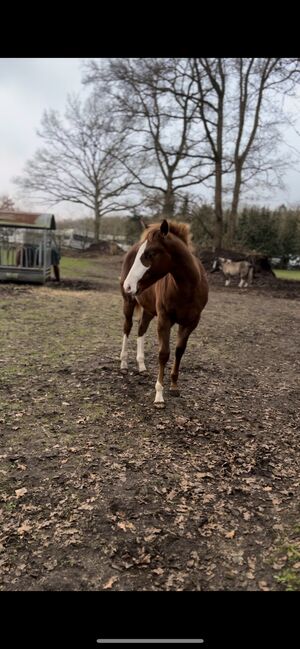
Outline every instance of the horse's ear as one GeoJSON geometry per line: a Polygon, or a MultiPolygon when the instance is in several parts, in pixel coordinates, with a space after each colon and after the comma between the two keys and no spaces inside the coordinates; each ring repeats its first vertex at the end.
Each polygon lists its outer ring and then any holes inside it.
{"type": "Polygon", "coordinates": [[[160,229],[161,234],[164,236],[166,236],[168,234],[169,230],[169,225],[167,220],[165,219],[164,219],[161,224],[160,229]]]}

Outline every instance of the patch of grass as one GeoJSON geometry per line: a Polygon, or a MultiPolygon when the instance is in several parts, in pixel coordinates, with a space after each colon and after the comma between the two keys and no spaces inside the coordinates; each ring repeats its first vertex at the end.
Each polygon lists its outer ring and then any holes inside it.
{"type": "Polygon", "coordinates": [[[81,259],[69,257],[62,257],[60,264],[61,278],[68,278],[81,279],[89,277],[95,273],[95,265],[91,259],[81,259]]]}
{"type": "Polygon", "coordinates": [[[9,502],[4,502],[2,505],[3,508],[8,511],[12,511],[16,509],[17,505],[17,503],[13,501],[9,502]]]}
{"type": "Polygon", "coordinates": [[[296,591],[300,590],[300,541],[294,541],[283,544],[278,550],[278,558],[282,556],[287,557],[286,564],[285,566],[275,578],[277,582],[283,585],[286,591],[296,591]]]}
{"type": "Polygon", "coordinates": [[[91,258],[62,256],[60,264],[61,276],[62,279],[89,280],[95,281],[99,280],[101,283],[110,282],[116,282],[116,288],[118,288],[118,278],[120,274],[121,265],[122,261],[121,257],[110,257],[102,256],[91,258]]]}
{"type": "Polygon", "coordinates": [[[285,279],[297,281],[300,281],[300,270],[290,270],[278,269],[274,269],[274,272],[277,278],[281,279],[285,279]]]}

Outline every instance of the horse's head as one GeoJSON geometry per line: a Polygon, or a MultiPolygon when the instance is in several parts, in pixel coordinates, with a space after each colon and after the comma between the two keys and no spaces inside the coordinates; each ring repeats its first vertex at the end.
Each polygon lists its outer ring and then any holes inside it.
{"type": "Polygon", "coordinates": [[[218,257],[214,260],[212,268],[211,273],[215,272],[219,270],[222,270],[223,264],[228,261],[231,261],[222,257],[218,257]]]}
{"type": "Polygon", "coordinates": [[[172,264],[172,259],[166,247],[166,240],[169,230],[169,226],[167,221],[163,220],[160,227],[153,229],[146,230],[146,235],[138,250],[133,264],[124,282],[123,286],[124,292],[132,296],[136,296],[147,288],[166,275],[170,271],[172,264]]]}
{"type": "Polygon", "coordinates": [[[211,273],[218,271],[221,267],[220,262],[221,264],[220,259],[219,257],[215,259],[212,266],[211,273]]]}

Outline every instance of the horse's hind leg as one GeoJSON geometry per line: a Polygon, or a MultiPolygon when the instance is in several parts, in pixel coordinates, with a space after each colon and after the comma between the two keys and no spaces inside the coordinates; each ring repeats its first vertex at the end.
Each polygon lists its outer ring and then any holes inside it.
{"type": "Polygon", "coordinates": [[[170,338],[171,323],[167,320],[167,321],[160,319],[158,321],[159,354],[159,371],[157,381],[155,386],[156,394],[154,403],[156,407],[164,407],[163,388],[163,383],[165,366],[169,359],[170,352],[170,348],[169,344],[170,338]]]}
{"type": "Polygon", "coordinates": [[[123,337],[122,348],[120,356],[121,364],[121,371],[126,372],[128,368],[128,349],[127,351],[128,343],[128,338],[132,327],[133,321],[133,315],[134,309],[136,305],[136,301],[130,298],[124,297],[123,312],[125,317],[123,330],[124,334],[123,337]]]}
{"type": "Polygon", "coordinates": [[[137,360],[139,372],[143,372],[146,371],[145,361],[144,356],[144,337],[150,323],[154,316],[148,312],[143,309],[142,316],[138,327],[137,350],[137,360]]]}
{"type": "Polygon", "coordinates": [[[246,280],[247,276],[243,275],[240,276],[240,281],[238,286],[242,288],[242,287],[247,286],[247,284],[246,280]]]}
{"type": "Polygon", "coordinates": [[[179,326],[178,330],[176,350],[175,351],[175,358],[173,366],[171,372],[171,394],[174,396],[178,396],[179,392],[177,384],[178,380],[180,363],[186,348],[188,339],[193,329],[185,327],[179,326]]]}

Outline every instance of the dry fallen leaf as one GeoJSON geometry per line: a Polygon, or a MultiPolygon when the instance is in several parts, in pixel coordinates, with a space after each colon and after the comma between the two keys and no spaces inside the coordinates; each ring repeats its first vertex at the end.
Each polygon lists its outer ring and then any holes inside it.
{"type": "Polygon", "coordinates": [[[103,585],[103,589],[110,589],[114,583],[118,580],[118,578],[117,576],[113,576],[106,582],[107,583],[103,585]]]}
{"type": "Polygon", "coordinates": [[[154,568],[152,572],[158,575],[160,575],[164,574],[164,570],[160,567],[159,567],[155,569],[154,568]]]}
{"type": "Polygon", "coordinates": [[[29,532],[32,528],[28,521],[24,521],[24,523],[17,529],[17,533],[21,535],[22,535],[26,532],[29,532]]]}
{"type": "Polygon", "coordinates": [[[17,468],[21,470],[26,470],[27,466],[18,462],[17,461],[16,466],[17,468]]]}
{"type": "Polygon", "coordinates": [[[27,488],[25,487],[18,489],[15,490],[16,497],[18,498],[24,496],[27,492],[27,488]]]}
{"type": "Polygon", "coordinates": [[[58,561],[54,558],[50,558],[43,564],[46,569],[50,571],[54,569],[57,565],[58,561]]]}
{"type": "Polygon", "coordinates": [[[230,531],[225,533],[225,538],[231,539],[234,538],[235,534],[235,530],[230,531]]]}
{"type": "Polygon", "coordinates": [[[117,523],[117,526],[124,531],[131,530],[135,530],[135,526],[131,523],[127,521],[122,521],[117,523]]]}

